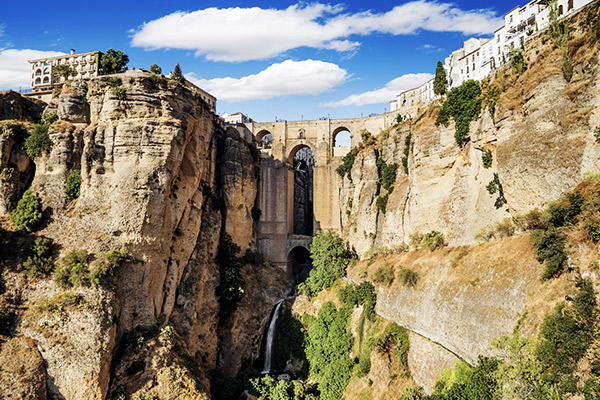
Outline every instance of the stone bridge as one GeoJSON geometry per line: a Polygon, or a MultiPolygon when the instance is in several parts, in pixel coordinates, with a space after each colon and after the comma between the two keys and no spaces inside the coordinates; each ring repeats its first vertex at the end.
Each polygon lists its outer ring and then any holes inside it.
{"type": "Polygon", "coordinates": [[[261,173],[256,206],[262,211],[258,223],[258,249],[274,264],[287,269],[290,274],[296,274],[293,263],[302,261],[314,234],[319,230],[332,230],[339,233],[341,229],[340,202],[341,179],[336,170],[341,163],[343,156],[354,146],[358,145],[361,140],[360,132],[364,129],[376,134],[394,124],[397,113],[393,112],[369,117],[350,119],[331,119],[258,123],[246,123],[245,126],[254,136],[261,154],[261,173]],[[308,150],[298,151],[309,148],[314,156],[314,166],[309,174],[303,172],[306,162],[298,161],[297,155],[301,154],[304,159],[308,150]],[[350,146],[335,146],[338,135],[346,131],[350,133],[350,146]],[[300,219],[302,228],[298,227],[300,219]]]}

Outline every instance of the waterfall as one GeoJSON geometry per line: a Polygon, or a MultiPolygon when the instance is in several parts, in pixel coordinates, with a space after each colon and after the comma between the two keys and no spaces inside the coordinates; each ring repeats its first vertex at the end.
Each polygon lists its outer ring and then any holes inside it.
{"type": "Polygon", "coordinates": [[[263,367],[262,374],[270,374],[272,370],[273,359],[275,354],[275,339],[276,333],[277,323],[280,313],[281,306],[283,302],[283,299],[276,304],[273,312],[271,318],[268,329],[267,334],[264,351],[264,362],[263,367]]]}

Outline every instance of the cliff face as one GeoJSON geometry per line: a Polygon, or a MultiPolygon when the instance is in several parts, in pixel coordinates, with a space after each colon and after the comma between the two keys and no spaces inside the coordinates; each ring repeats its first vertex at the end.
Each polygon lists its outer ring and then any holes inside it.
{"type": "Polygon", "coordinates": [[[544,31],[527,43],[526,56],[529,68],[517,79],[508,68],[484,83],[484,98],[486,87],[505,87],[498,100],[494,116],[484,106],[480,117],[470,125],[470,141],[461,149],[454,140],[454,122],[447,127],[433,125],[440,105],[429,106],[416,121],[406,121],[380,137],[377,145],[367,147],[358,153],[349,177],[344,178],[340,201],[344,236],[361,256],[369,249],[392,249],[402,243],[409,244],[411,235],[418,232],[425,233],[435,230],[443,233],[448,243],[454,245],[477,243],[476,235],[483,229],[490,231],[503,219],[521,214],[546,204],[577,184],[585,173],[598,171],[599,155],[594,131],[600,124],[600,116],[598,112],[600,77],[597,44],[590,44],[586,12],[582,12],[571,24],[570,52],[575,72],[570,83],[563,78],[560,49],[554,48],[544,31]],[[376,199],[383,192],[378,185],[377,155],[387,162],[399,164],[393,192],[389,195],[385,214],[377,208],[376,199]],[[498,194],[490,195],[485,188],[497,172],[507,203],[497,202],[498,194]],[[408,175],[402,167],[406,138],[410,133],[412,137],[408,159],[408,175]],[[493,157],[492,168],[484,168],[482,158],[483,150],[491,150],[493,157]]]}
{"type": "MultiPolygon", "coordinates": [[[[143,372],[130,377],[122,363],[141,362],[139,355],[123,353],[123,341],[135,327],[149,327],[158,321],[173,326],[177,345],[169,350],[157,350],[165,364],[185,353],[205,372],[216,367],[218,357],[226,359],[229,372],[236,373],[243,357],[252,358],[262,333],[259,328],[269,316],[270,306],[245,310],[244,315],[256,322],[235,327],[233,336],[246,336],[255,346],[219,349],[219,306],[215,290],[219,283],[219,270],[214,261],[221,233],[228,232],[243,251],[255,245],[253,221],[249,214],[256,196],[256,171],[249,146],[236,131],[222,127],[212,112],[190,90],[173,82],[153,79],[143,74],[126,74],[118,77],[104,77],[65,86],[55,102],[45,112],[56,112],[59,118],[48,130],[52,145],[51,150],[35,159],[35,175],[30,187],[43,201],[45,224],[37,234],[51,238],[62,255],[73,249],[84,249],[92,254],[125,247],[136,260],[121,267],[110,287],[74,290],[81,300],[78,307],[65,308],[61,316],[35,307],[36,302],[64,293],[48,280],[25,280],[14,270],[5,272],[11,281],[6,295],[23,303],[18,324],[12,327],[15,334],[33,339],[46,365],[48,388],[53,397],[69,399],[101,399],[121,386],[131,394],[137,390],[152,391],[152,380],[160,380],[160,367],[146,359],[143,372]],[[82,180],[79,199],[74,200],[64,193],[67,174],[74,169],[81,169],[82,180]]],[[[2,160],[9,160],[26,174],[28,167],[17,162],[21,156],[2,135],[2,160]]],[[[255,292],[250,301],[272,304],[280,295],[286,279],[270,293],[255,292]]],[[[3,191],[4,215],[14,207],[15,189],[3,191]]],[[[207,377],[197,376],[199,394],[208,387],[207,377]]],[[[259,268],[254,273],[258,278],[267,272],[259,268]]],[[[155,389],[159,396],[171,396],[155,389]]]]}

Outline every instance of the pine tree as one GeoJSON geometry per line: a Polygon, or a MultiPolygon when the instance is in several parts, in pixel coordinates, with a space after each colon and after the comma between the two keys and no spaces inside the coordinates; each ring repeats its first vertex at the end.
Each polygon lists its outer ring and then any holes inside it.
{"type": "Polygon", "coordinates": [[[435,77],[433,85],[434,93],[437,95],[444,95],[446,92],[446,74],[441,61],[438,61],[436,69],[435,77]]]}
{"type": "Polygon", "coordinates": [[[172,79],[180,83],[183,83],[185,80],[184,76],[183,76],[181,68],[179,63],[177,63],[174,69],[174,71],[172,75],[171,76],[172,79]]]}

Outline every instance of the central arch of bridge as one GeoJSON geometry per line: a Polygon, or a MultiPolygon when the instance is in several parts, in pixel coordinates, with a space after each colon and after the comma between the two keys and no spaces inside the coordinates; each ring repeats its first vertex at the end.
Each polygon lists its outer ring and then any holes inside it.
{"type": "Polygon", "coordinates": [[[371,117],[351,119],[325,119],[302,121],[283,121],[263,123],[245,123],[246,128],[253,134],[261,154],[261,172],[256,206],[261,210],[258,226],[258,249],[273,263],[289,270],[290,256],[293,249],[300,247],[308,249],[313,236],[319,230],[341,231],[340,198],[341,179],[336,170],[341,163],[343,156],[360,143],[360,132],[365,129],[375,134],[395,124],[395,114],[389,113],[371,117]]]}

